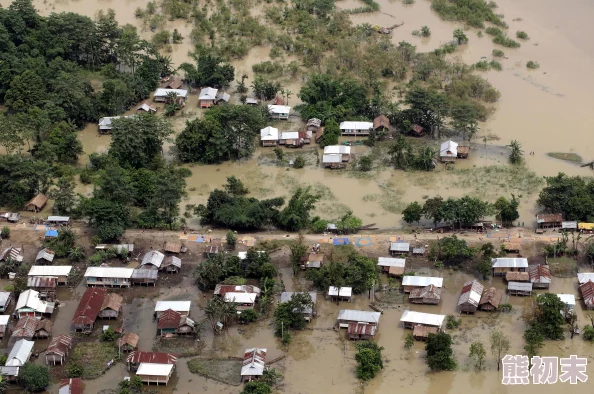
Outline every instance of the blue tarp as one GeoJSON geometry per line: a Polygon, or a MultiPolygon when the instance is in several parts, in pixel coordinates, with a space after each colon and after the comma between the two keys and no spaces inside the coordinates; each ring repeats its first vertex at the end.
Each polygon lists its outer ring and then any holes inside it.
{"type": "Polygon", "coordinates": [[[347,238],[334,238],[333,241],[333,245],[348,245],[349,243],[349,239],[347,238]]]}
{"type": "Polygon", "coordinates": [[[47,230],[45,234],[45,237],[58,237],[58,231],[56,230],[47,230]]]}

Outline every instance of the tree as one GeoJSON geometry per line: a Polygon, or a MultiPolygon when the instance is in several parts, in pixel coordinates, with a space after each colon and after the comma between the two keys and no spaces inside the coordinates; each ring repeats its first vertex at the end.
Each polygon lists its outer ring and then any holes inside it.
{"type": "Polygon", "coordinates": [[[358,162],[358,166],[359,170],[363,172],[367,172],[371,170],[373,165],[373,161],[371,157],[369,156],[363,156],[359,158],[358,162]]]}
{"type": "Polygon", "coordinates": [[[260,381],[250,381],[244,385],[244,387],[241,393],[242,394],[269,394],[272,392],[271,388],[267,383],[260,381]]]}
{"type": "Polygon", "coordinates": [[[358,352],[354,357],[358,364],[356,368],[357,377],[362,380],[366,381],[372,379],[383,367],[383,361],[381,355],[382,347],[371,341],[363,341],[356,344],[358,352]]]}
{"type": "Polygon", "coordinates": [[[491,346],[491,351],[493,355],[497,358],[497,370],[499,371],[501,363],[502,357],[510,348],[510,341],[508,337],[500,331],[496,330],[491,332],[490,340],[491,346]]]}
{"type": "Polygon", "coordinates": [[[214,332],[219,334],[219,330],[216,329],[218,322],[222,323],[225,329],[237,315],[237,304],[233,302],[226,302],[223,298],[219,297],[214,297],[207,301],[205,310],[205,314],[210,321],[214,332]]]}
{"type": "Polygon", "coordinates": [[[278,164],[282,164],[284,161],[284,151],[283,149],[279,147],[275,147],[273,151],[274,151],[278,164]]]}
{"type": "Polygon", "coordinates": [[[53,210],[59,215],[65,215],[71,212],[75,204],[74,181],[71,177],[62,177],[57,180],[56,188],[50,191],[50,197],[55,200],[53,210]]]}
{"type": "Polygon", "coordinates": [[[416,123],[431,131],[435,138],[440,138],[441,130],[444,125],[446,116],[449,114],[449,105],[446,96],[442,93],[433,89],[427,89],[421,86],[415,85],[406,92],[405,104],[411,107],[407,110],[403,111],[403,115],[411,124],[416,123]]]}
{"type": "Polygon", "coordinates": [[[210,49],[203,50],[199,53],[193,55],[196,62],[196,66],[189,63],[182,63],[179,68],[185,72],[187,78],[192,85],[207,86],[216,88],[227,87],[234,79],[235,68],[228,63],[224,63],[222,58],[217,56],[210,49]]]}
{"type": "Polygon", "coordinates": [[[545,177],[546,185],[540,192],[537,204],[543,207],[547,213],[561,213],[566,220],[594,221],[594,194],[594,180],[584,177],[576,176],[570,177],[563,173],[559,173],[556,177],[545,177]]]}
{"type": "Polygon", "coordinates": [[[512,197],[511,201],[506,199],[505,197],[499,197],[497,201],[493,204],[493,208],[497,211],[496,219],[501,221],[503,226],[508,227],[512,225],[513,221],[519,219],[519,211],[518,213],[519,202],[512,193],[512,197]]]}
{"type": "Polygon", "coordinates": [[[429,334],[426,345],[427,361],[429,367],[432,371],[449,370],[454,370],[456,367],[456,363],[451,346],[452,344],[452,340],[450,335],[444,332],[441,332],[437,334],[429,334]]]}
{"type": "Polygon", "coordinates": [[[353,233],[357,231],[361,228],[362,224],[363,223],[361,219],[353,215],[352,211],[349,211],[336,223],[337,229],[341,234],[346,234],[353,233]]]}
{"type": "Polygon", "coordinates": [[[544,346],[544,337],[543,335],[536,326],[531,326],[533,327],[528,328],[523,335],[525,341],[524,350],[526,354],[530,360],[538,354],[539,349],[544,346]]]}
{"type": "Polygon", "coordinates": [[[296,275],[299,269],[302,257],[304,257],[308,249],[304,242],[304,236],[300,232],[297,241],[290,246],[291,253],[290,258],[294,275],[296,275]]]}
{"type": "Polygon", "coordinates": [[[480,115],[473,103],[464,101],[453,106],[451,110],[451,116],[452,120],[451,125],[454,129],[461,132],[464,139],[468,138],[469,142],[479,131],[478,122],[480,115]]]}
{"type": "Polygon", "coordinates": [[[458,28],[459,29],[455,29],[453,33],[453,37],[457,42],[460,45],[468,42],[468,39],[463,30],[458,28]]]}
{"type": "Polygon", "coordinates": [[[469,357],[475,361],[475,367],[479,370],[483,369],[484,360],[486,356],[486,352],[482,343],[477,340],[470,345],[469,353],[469,357]]]}
{"type": "Polygon", "coordinates": [[[443,220],[442,212],[443,198],[439,196],[438,196],[425,200],[422,211],[423,215],[426,219],[432,220],[434,224],[434,227],[443,220]]]}
{"type": "Polygon", "coordinates": [[[395,168],[404,170],[408,169],[411,165],[409,152],[413,149],[409,142],[400,134],[394,143],[390,148],[389,153],[391,160],[395,168]]]}
{"type": "Polygon", "coordinates": [[[245,186],[242,181],[234,176],[229,176],[231,177],[227,177],[227,183],[224,187],[225,191],[229,194],[236,197],[245,195],[249,194],[249,190],[245,186]]]}
{"type": "Polygon", "coordinates": [[[0,232],[0,238],[2,239],[6,239],[10,238],[10,232],[11,232],[9,227],[7,226],[3,226],[0,232]]]}
{"type": "Polygon", "coordinates": [[[277,225],[282,229],[289,231],[298,231],[307,228],[311,222],[310,215],[311,212],[315,207],[316,202],[321,198],[321,194],[312,192],[310,185],[304,188],[299,187],[295,192],[284,209],[278,215],[277,225]]]}
{"type": "Polygon", "coordinates": [[[325,124],[325,128],[324,133],[321,138],[319,142],[320,147],[326,147],[324,146],[334,145],[338,144],[338,140],[341,134],[340,128],[338,123],[334,120],[328,120],[325,124]]]}
{"type": "Polygon", "coordinates": [[[44,390],[50,383],[50,376],[48,368],[46,366],[30,363],[28,362],[20,369],[19,374],[19,380],[20,384],[24,386],[28,390],[32,392],[39,392],[44,390]]]}
{"type": "Polygon", "coordinates": [[[462,239],[458,239],[456,235],[451,235],[453,236],[441,238],[437,243],[438,251],[438,258],[446,264],[451,265],[455,265],[469,259],[473,256],[473,250],[467,245],[466,241],[462,239]]]}
{"type": "Polygon", "coordinates": [[[415,201],[415,202],[411,203],[402,211],[403,219],[408,224],[415,222],[419,223],[421,219],[423,208],[419,203],[415,201]]]}
{"type": "Polygon", "coordinates": [[[532,322],[531,326],[536,326],[540,333],[547,339],[556,340],[560,340],[564,338],[563,327],[565,320],[563,316],[560,312],[565,309],[565,305],[556,294],[549,293],[545,293],[539,295],[536,301],[537,309],[536,320],[532,322]]]}
{"type": "Polygon", "coordinates": [[[313,311],[314,304],[309,293],[293,293],[290,300],[279,305],[274,312],[275,332],[275,336],[284,338],[289,332],[289,330],[300,330],[304,329],[307,323],[304,313],[313,311]]]}
{"type": "Polygon", "coordinates": [[[517,165],[522,163],[523,161],[523,151],[521,145],[518,141],[514,140],[513,139],[508,147],[510,148],[510,153],[509,160],[511,164],[517,165]]]}
{"type": "Polygon", "coordinates": [[[293,164],[293,168],[298,169],[302,168],[306,165],[304,157],[301,155],[300,155],[296,157],[293,164]]]}
{"type": "Polygon", "coordinates": [[[414,345],[414,338],[412,334],[410,332],[405,338],[405,345],[404,345],[406,349],[409,349],[413,347],[414,345]]]}
{"type": "Polygon", "coordinates": [[[491,258],[487,257],[482,257],[480,261],[477,266],[477,268],[478,272],[482,275],[483,279],[487,279],[492,272],[492,265],[491,258]]]}
{"type": "Polygon", "coordinates": [[[154,193],[145,212],[143,212],[144,217],[152,219],[154,228],[159,223],[163,223],[167,224],[170,230],[173,230],[173,225],[179,217],[179,205],[182,199],[186,194],[185,189],[186,183],[181,174],[172,167],[168,167],[159,171],[157,174],[159,180],[156,185],[154,193]]]}
{"type": "Polygon", "coordinates": [[[232,230],[228,230],[226,234],[226,240],[227,244],[230,249],[234,249],[236,245],[237,240],[237,236],[235,234],[232,230]]]}

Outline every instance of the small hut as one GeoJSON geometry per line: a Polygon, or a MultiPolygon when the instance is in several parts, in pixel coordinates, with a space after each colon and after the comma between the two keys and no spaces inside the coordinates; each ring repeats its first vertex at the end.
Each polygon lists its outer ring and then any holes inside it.
{"type": "Polygon", "coordinates": [[[484,286],[480,283],[478,281],[474,280],[465,283],[462,289],[458,304],[460,308],[461,313],[475,313],[478,307],[484,290],[484,286]]]}
{"type": "Polygon", "coordinates": [[[458,144],[450,140],[441,144],[440,151],[440,158],[442,162],[446,163],[455,162],[458,156],[458,144]]]}
{"type": "Polygon", "coordinates": [[[139,340],[139,335],[133,332],[129,332],[125,334],[119,339],[119,346],[123,352],[127,352],[136,351],[139,340]]]}
{"type": "Polygon", "coordinates": [[[390,245],[389,251],[392,256],[399,255],[404,255],[409,253],[410,251],[410,243],[404,242],[391,242],[390,245]]]}
{"type": "Polygon", "coordinates": [[[250,381],[258,378],[262,376],[264,372],[265,365],[266,359],[267,349],[255,348],[247,349],[244,353],[243,362],[241,370],[241,381],[250,381]]]}
{"type": "Polygon", "coordinates": [[[467,159],[468,158],[470,149],[470,145],[466,144],[460,144],[457,149],[457,158],[463,159],[467,159]]]}
{"type": "Polygon", "coordinates": [[[209,245],[210,246],[206,246],[204,253],[204,257],[208,257],[216,255],[219,253],[219,246],[209,245]]]}
{"type": "Polygon", "coordinates": [[[413,329],[417,326],[435,327],[440,330],[442,326],[446,316],[445,315],[433,314],[426,313],[413,311],[406,309],[403,313],[399,321],[403,323],[403,327],[409,329],[413,329]]]}
{"type": "Polygon", "coordinates": [[[345,301],[349,302],[352,301],[352,287],[341,287],[339,288],[334,286],[330,286],[328,291],[328,295],[331,301],[345,301]]]}
{"type": "Polygon", "coordinates": [[[136,371],[136,375],[141,379],[143,383],[149,383],[147,384],[156,383],[157,385],[162,384],[167,385],[173,373],[174,369],[174,365],[169,364],[141,363],[136,371]]]}
{"type": "Polygon", "coordinates": [[[34,212],[38,212],[42,210],[45,206],[47,204],[48,198],[43,194],[38,194],[29,201],[25,206],[25,210],[34,212]]]}
{"type": "Polygon", "coordinates": [[[377,132],[378,131],[389,131],[390,125],[389,119],[384,115],[380,115],[374,119],[373,122],[373,130],[377,132]]]}
{"type": "Polygon", "coordinates": [[[493,311],[497,310],[501,301],[503,297],[503,291],[499,290],[494,287],[491,287],[483,292],[479,304],[479,309],[483,311],[493,311]]]}
{"type": "Polygon", "coordinates": [[[422,288],[430,285],[434,285],[435,287],[440,288],[443,286],[443,278],[437,277],[425,277],[421,276],[405,275],[402,279],[402,285],[404,293],[409,293],[415,289],[422,288]]]}
{"type": "Polygon", "coordinates": [[[509,281],[520,282],[528,282],[530,281],[529,274],[528,272],[514,272],[508,271],[510,272],[506,272],[506,281],[511,282],[509,281]]]}
{"type": "Polygon", "coordinates": [[[432,327],[420,325],[416,325],[413,329],[413,337],[415,340],[422,341],[426,341],[428,338],[429,334],[436,334],[440,331],[438,327],[432,327]]]}
{"type": "Polygon", "coordinates": [[[165,257],[164,254],[156,250],[151,250],[143,256],[142,261],[140,265],[141,268],[159,270],[165,257]]]}
{"type": "Polygon", "coordinates": [[[106,295],[99,312],[98,317],[104,319],[110,319],[115,318],[117,319],[122,308],[123,297],[120,294],[110,293],[106,295]]]}
{"type": "Polygon", "coordinates": [[[539,288],[540,289],[548,289],[551,283],[552,279],[550,272],[549,265],[543,265],[539,264],[535,265],[529,266],[528,275],[529,273],[529,279],[533,286],[533,289],[539,288]]]}
{"type": "Polygon", "coordinates": [[[4,337],[7,333],[9,323],[10,319],[10,315],[0,315],[0,339],[4,338],[4,337]]]}
{"type": "Polygon", "coordinates": [[[161,314],[158,319],[157,330],[157,335],[164,337],[171,337],[175,335],[190,335],[194,333],[195,323],[193,320],[186,316],[169,309],[161,314]]]}
{"type": "Polygon", "coordinates": [[[48,248],[45,248],[40,251],[36,254],[35,264],[39,265],[52,264],[55,255],[54,251],[48,248]]]}
{"type": "Polygon", "coordinates": [[[182,263],[181,259],[175,256],[167,256],[161,266],[161,271],[165,272],[166,273],[179,273],[181,269],[181,263],[182,263]]]}
{"type": "MultiPolygon", "coordinates": [[[[138,268],[134,269],[132,275],[130,279],[131,283],[135,285],[147,285],[145,286],[151,285],[155,286],[158,278],[158,271],[154,269],[148,268],[138,268]]],[[[145,267],[147,266],[142,266],[145,267]]]]}
{"type": "Polygon", "coordinates": [[[168,253],[171,253],[178,254],[181,252],[182,246],[181,242],[166,242],[164,246],[164,251],[168,253]]]}
{"type": "Polygon", "coordinates": [[[519,296],[530,296],[532,292],[532,283],[528,282],[509,282],[508,285],[508,291],[510,295],[519,296]]]}
{"type": "Polygon", "coordinates": [[[307,125],[307,131],[309,131],[313,133],[317,133],[321,126],[321,120],[316,118],[312,118],[308,120],[307,125]]]}
{"type": "Polygon", "coordinates": [[[50,365],[50,364],[54,365],[58,364],[63,365],[65,360],[68,355],[72,345],[72,337],[69,335],[60,335],[53,338],[45,353],[46,364],[50,365]]]}
{"type": "Polygon", "coordinates": [[[425,287],[415,289],[410,292],[409,297],[409,302],[417,304],[431,304],[435,305],[439,304],[441,298],[442,288],[432,284],[425,287]]]}
{"type": "Polygon", "coordinates": [[[397,258],[383,257],[379,257],[377,265],[380,267],[382,272],[391,274],[394,276],[401,276],[404,274],[405,264],[405,259],[397,258]]]}
{"type": "Polygon", "coordinates": [[[347,335],[350,340],[372,340],[375,336],[376,331],[378,326],[374,324],[365,323],[361,322],[349,322],[347,330],[347,335]]]}
{"type": "Polygon", "coordinates": [[[563,219],[561,213],[553,214],[548,214],[540,213],[536,215],[537,228],[557,228],[562,226],[563,219]]]}

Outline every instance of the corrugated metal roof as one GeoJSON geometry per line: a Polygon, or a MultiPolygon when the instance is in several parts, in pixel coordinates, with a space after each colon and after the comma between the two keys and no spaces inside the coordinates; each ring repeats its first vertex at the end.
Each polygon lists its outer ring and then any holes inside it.
{"type": "Polygon", "coordinates": [[[67,354],[72,344],[72,337],[69,335],[60,335],[53,338],[50,344],[47,349],[46,354],[54,354],[63,357],[67,354]]]}
{"type": "Polygon", "coordinates": [[[49,302],[40,300],[39,296],[39,292],[29,289],[20,294],[15,310],[18,311],[23,308],[29,308],[34,310],[40,313],[52,313],[55,306],[55,302],[49,302]]]}
{"type": "Polygon", "coordinates": [[[4,250],[0,256],[0,261],[7,260],[5,259],[10,259],[14,261],[21,262],[23,261],[22,249],[21,248],[9,247],[4,250]]]}
{"type": "Polygon", "coordinates": [[[12,296],[11,292],[0,292],[0,306],[5,306],[11,298],[12,296]]]}
{"type": "Polygon", "coordinates": [[[55,277],[28,277],[27,284],[28,288],[53,288],[57,287],[57,278],[55,277]]]}
{"type": "Polygon", "coordinates": [[[171,354],[162,352],[152,352],[132,351],[129,355],[126,361],[133,364],[144,363],[172,364],[175,365],[177,361],[177,357],[171,354]]]}
{"type": "Polygon", "coordinates": [[[552,280],[549,267],[545,265],[538,264],[538,265],[529,266],[529,272],[528,270],[530,281],[534,283],[551,283],[552,280]]]}
{"type": "Polygon", "coordinates": [[[589,281],[593,281],[594,283],[594,273],[579,273],[577,274],[578,278],[578,282],[581,284],[585,283],[589,281]]]}
{"type": "Polygon", "coordinates": [[[322,160],[323,163],[341,163],[342,161],[342,155],[340,154],[324,154],[322,160]]]}
{"type": "Polygon", "coordinates": [[[87,289],[83,295],[75,312],[72,321],[72,325],[92,325],[95,321],[100,311],[106,296],[107,296],[107,289],[95,287],[87,289]]]}
{"type": "Polygon", "coordinates": [[[155,269],[150,269],[146,268],[148,269],[134,269],[131,279],[151,279],[156,280],[158,277],[158,271],[155,269]]]}
{"type": "Polygon", "coordinates": [[[45,248],[38,252],[35,261],[37,261],[41,259],[47,260],[48,262],[52,262],[56,253],[47,248],[45,248]]]}
{"type": "Polygon", "coordinates": [[[59,394],[83,394],[82,386],[82,382],[81,378],[68,378],[66,379],[62,379],[60,383],[60,389],[59,394]]]}
{"type": "Polygon", "coordinates": [[[257,296],[255,293],[232,292],[228,292],[224,294],[224,298],[225,302],[232,302],[244,304],[254,304],[257,296]]]}
{"type": "Polygon", "coordinates": [[[409,252],[410,250],[410,243],[404,242],[391,242],[390,247],[390,251],[403,252],[409,252]]]}
{"type": "Polygon", "coordinates": [[[445,318],[445,315],[433,314],[411,311],[413,310],[405,310],[399,321],[408,323],[428,325],[432,326],[441,327],[445,318]]]}
{"type": "Polygon", "coordinates": [[[484,286],[477,281],[470,281],[465,283],[462,290],[459,300],[458,305],[462,305],[463,304],[468,303],[476,307],[478,307],[482,294],[484,290],[484,286]]]}
{"type": "Polygon", "coordinates": [[[162,267],[175,266],[179,268],[181,268],[182,261],[181,260],[181,259],[175,256],[168,256],[164,261],[164,262],[162,265],[162,267]]]}
{"type": "Polygon", "coordinates": [[[177,312],[189,312],[191,307],[191,301],[156,301],[155,312],[162,312],[168,310],[166,309],[171,309],[177,312]]]}
{"type": "Polygon", "coordinates": [[[20,367],[16,366],[15,367],[7,366],[1,366],[0,369],[0,374],[4,376],[18,376],[20,367]]]}
{"type": "Polygon", "coordinates": [[[565,229],[576,229],[578,228],[577,221],[563,221],[562,224],[562,228],[565,229]]]}
{"type": "Polygon", "coordinates": [[[375,336],[376,331],[378,326],[374,324],[360,323],[356,322],[352,322],[348,324],[348,334],[355,335],[364,335],[375,336]]]}
{"type": "Polygon", "coordinates": [[[281,134],[280,139],[284,140],[291,139],[299,139],[299,132],[295,131],[289,131],[287,132],[281,132],[281,134]]]}
{"type": "Polygon", "coordinates": [[[188,93],[188,91],[183,89],[169,89],[159,88],[154,92],[154,97],[166,97],[170,93],[176,93],[177,97],[183,97],[183,98],[187,97],[188,93]]]}
{"type": "Polygon", "coordinates": [[[68,276],[72,270],[72,266],[53,266],[39,265],[35,265],[31,267],[28,276],[49,276],[51,277],[68,276]]]}
{"type": "Polygon", "coordinates": [[[338,288],[333,286],[330,286],[328,291],[328,295],[330,296],[351,297],[352,295],[352,287],[342,287],[338,288]]]}
{"type": "Polygon", "coordinates": [[[437,287],[433,285],[428,285],[428,286],[412,290],[409,295],[409,299],[415,299],[417,298],[426,299],[424,298],[440,300],[442,291],[442,288],[437,287]]]}
{"type": "Polygon", "coordinates": [[[218,91],[219,90],[214,88],[208,87],[201,89],[199,96],[199,100],[214,100],[216,97],[218,91]]]}
{"type": "Polygon", "coordinates": [[[431,277],[415,276],[407,275],[402,277],[402,286],[419,286],[424,287],[429,285],[433,285],[437,287],[443,287],[443,278],[435,277],[431,277]]]}
{"type": "Polygon", "coordinates": [[[528,262],[527,258],[496,258],[492,260],[492,268],[528,268],[528,262]]]}
{"type": "Polygon", "coordinates": [[[160,329],[167,329],[178,328],[180,323],[181,317],[182,315],[179,313],[170,309],[168,309],[162,313],[158,319],[157,328],[160,329]]]}
{"type": "Polygon", "coordinates": [[[165,256],[164,254],[158,251],[154,250],[152,250],[145,254],[141,263],[141,266],[146,265],[153,265],[159,269],[161,265],[165,256]]]}
{"type": "Polygon", "coordinates": [[[594,282],[590,281],[589,281],[581,285],[580,286],[580,291],[585,304],[588,306],[593,306],[594,304],[594,282]]]}
{"type": "Polygon", "coordinates": [[[450,140],[441,144],[440,151],[440,157],[457,157],[457,151],[458,145],[457,143],[450,140]]]}
{"type": "Polygon", "coordinates": [[[249,349],[246,349],[243,359],[243,363],[241,371],[241,376],[255,376],[262,375],[264,371],[267,349],[253,348],[249,349]]]}
{"type": "Polygon", "coordinates": [[[573,294],[556,294],[563,303],[570,306],[575,306],[576,302],[575,297],[573,294]]]}
{"type": "Polygon", "coordinates": [[[145,363],[141,363],[136,373],[137,375],[160,376],[169,376],[173,368],[173,364],[167,364],[145,363]]]}
{"type": "Polygon", "coordinates": [[[269,113],[274,114],[289,114],[292,107],[280,105],[268,105],[268,109],[269,113]]]}
{"type": "Polygon", "coordinates": [[[47,221],[52,222],[66,222],[70,221],[70,217],[66,216],[49,216],[47,220],[47,221]]]}
{"type": "Polygon", "coordinates": [[[339,126],[340,130],[362,130],[367,131],[373,128],[373,123],[371,122],[359,121],[342,121],[339,126]]]}
{"type": "Polygon", "coordinates": [[[95,247],[96,250],[103,250],[111,248],[115,248],[118,253],[120,253],[124,247],[129,252],[133,252],[134,250],[134,244],[100,244],[95,247]]]}
{"type": "Polygon", "coordinates": [[[279,133],[278,129],[270,126],[260,130],[260,132],[261,140],[266,141],[275,141],[279,139],[279,133]]]}
{"type": "Polygon", "coordinates": [[[88,267],[85,273],[84,277],[107,278],[130,279],[134,271],[134,268],[112,267],[88,267]]]}
{"type": "Polygon", "coordinates": [[[34,342],[28,340],[23,339],[16,341],[8,356],[5,366],[19,367],[23,366],[29,359],[32,353],[34,342]]]}
{"type": "Polygon", "coordinates": [[[331,155],[344,154],[348,155],[351,154],[351,148],[350,146],[340,145],[330,145],[324,147],[324,155],[331,155]]]}
{"type": "Polygon", "coordinates": [[[379,324],[381,313],[372,311],[350,310],[340,310],[338,315],[337,320],[342,320],[356,322],[363,322],[370,323],[379,324]]]}
{"type": "Polygon", "coordinates": [[[522,291],[531,291],[532,289],[532,283],[530,282],[515,282],[511,281],[513,282],[508,282],[508,288],[509,290],[522,291]]]}
{"type": "Polygon", "coordinates": [[[479,305],[483,305],[484,304],[489,303],[492,305],[496,308],[498,307],[503,297],[503,292],[499,290],[494,287],[491,287],[483,292],[479,305]]]}
{"type": "Polygon", "coordinates": [[[223,295],[230,292],[241,293],[239,292],[250,293],[254,293],[258,295],[262,292],[258,287],[251,285],[235,285],[217,284],[214,291],[214,295],[223,295]]]}
{"type": "Polygon", "coordinates": [[[378,260],[378,266],[397,267],[405,268],[405,259],[395,258],[383,257],[379,257],[378,260]]]}

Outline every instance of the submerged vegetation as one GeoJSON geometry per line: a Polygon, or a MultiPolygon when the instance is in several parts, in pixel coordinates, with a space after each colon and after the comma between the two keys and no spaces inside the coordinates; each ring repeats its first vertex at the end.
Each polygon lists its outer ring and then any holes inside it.
{"type": "Polygon", "coordinates": [[[459,0],[454,2],[447,0],[431,0],[431,8],[441,16],[444,20],[461,21],[472,27],[479,28],[484,28],[485,22],[488,22],[500,27],[507,28],[507,24],[504,22],[502,17],[494,12],[496,5],[492,2],[488,3],[483,0],[459,0]]]}

